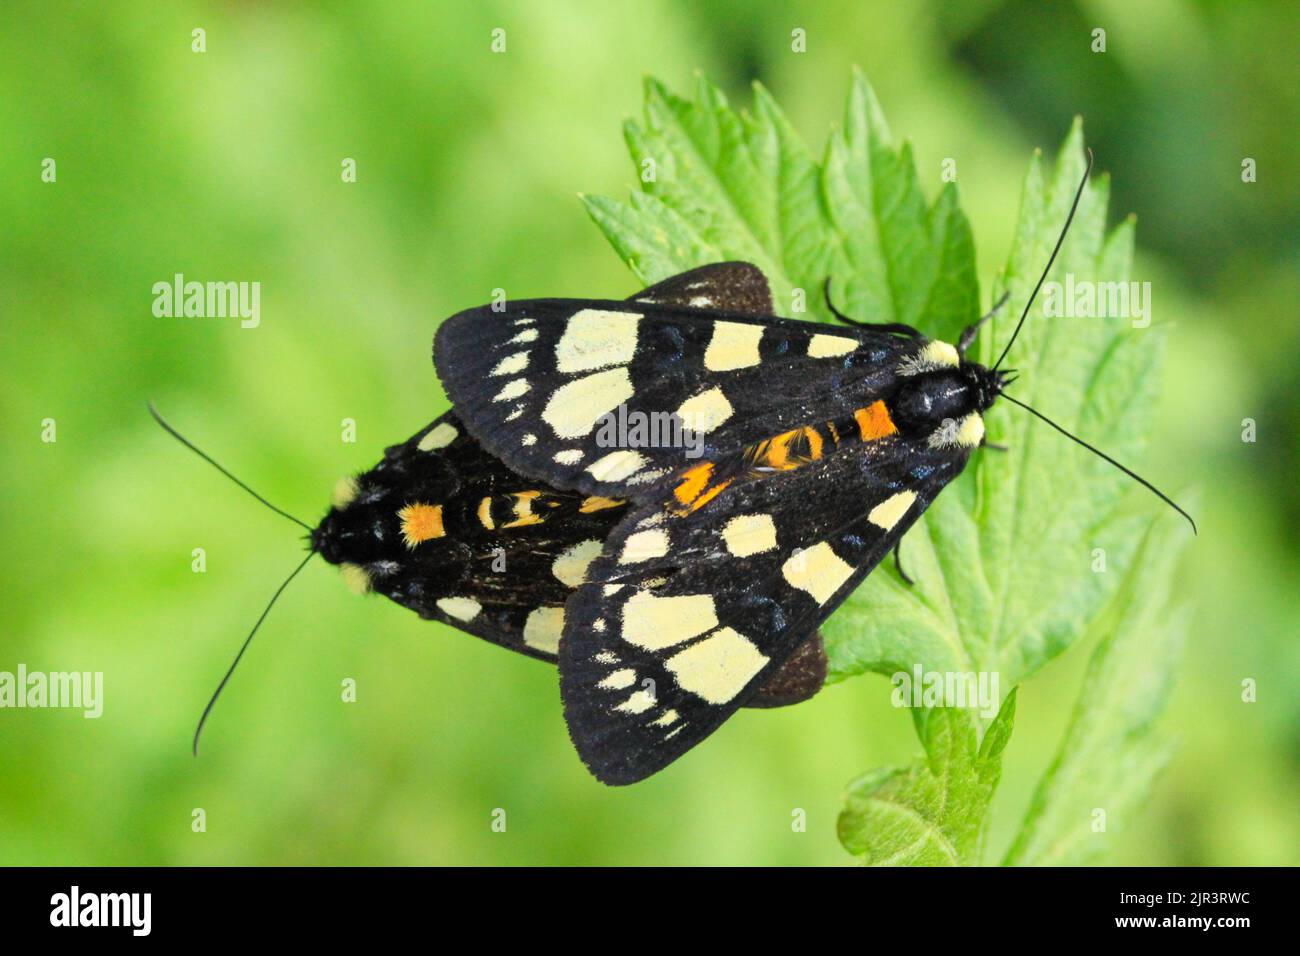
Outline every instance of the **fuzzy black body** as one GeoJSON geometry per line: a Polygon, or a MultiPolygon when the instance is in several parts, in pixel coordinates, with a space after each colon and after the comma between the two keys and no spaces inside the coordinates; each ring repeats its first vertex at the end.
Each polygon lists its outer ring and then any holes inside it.
{"type": "Polygon", "coordinates": [[[954,346],[891,330],[836,328],[774,317],[762,272],[747,263],[721,263],[676,276],[625,301],[540,299],[462,312],[443,323],[434,342],[436,368],[466,429],[509,468],[554,487],[631,501],[562,611],[559,663],[567,726],[581,756],[596,776],[609,784],[631,783],[659,770],[703,739],[774,678],[822,622],[884,557],[983,441],[983,414],[1001,391],[1003,377],[965,359],[954,346]],[[671,413],[692,424],[698,458],[679,446],[609,447],[596,424],[615,410],[626,417],[671,413]]]}

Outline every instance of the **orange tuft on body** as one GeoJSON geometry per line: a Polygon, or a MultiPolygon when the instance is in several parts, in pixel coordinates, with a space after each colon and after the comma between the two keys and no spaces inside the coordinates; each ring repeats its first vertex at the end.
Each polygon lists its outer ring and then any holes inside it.
{"type": "Polygon", "coordinates": [[[897,428],[893,421],[885,404],[882,400],[877,400],[865,408],[858,409],[854,413],[863,441],[872,441],[897,432],[897,428]]]}
{"type": "Polygon", "coordinates": [[[401,531],[407,547],[412,549],[422,542],[442,537],[445,533],[443,522],[443,506],[423,503],[406,504],[397,514],[401,523],[401,531]]]}

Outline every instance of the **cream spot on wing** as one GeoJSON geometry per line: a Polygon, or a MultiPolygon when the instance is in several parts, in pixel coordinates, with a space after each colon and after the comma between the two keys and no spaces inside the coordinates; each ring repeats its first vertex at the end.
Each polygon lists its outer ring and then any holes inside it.
{"type": "Polygon", "coordinates": [[[732,700],[770,660],[750,640],[730,628],[723,627],[702,641],[679,652],[665,662],[665,666],[674,676],[680,688],[702,698],[712,704],[720,705],[732,700]]]}
{"type": "Polygon", "coordinates": [[[526,349],[506,357],[501,360],[489,374],[493,376],[513,375],[523,371],[527,367],[529,360],[529,353],[526,349]]]}
{"type": "Polygon", "coordinates": [[[459,435],[459,430],[444,421],[433,428],[417,443],[417,448],[421,451],[428,452],[443,448],[451,444],[459,435]]]}
{"type": "Polygon", "coordinates": [[[734,410],[720,387],[714,387],[683,402],[676,411],[684,426],[691,431],[700,432],[708,432],[718,427],[730,418],[734,410]]]}
{"type": "Polygon", "coordinates": [[[564,607],[539,607],[531,612],[526,619],[523,634],[525,644],[535,649],[556,654],[564,623],[564,607]]]}
{"type": "Polygon", "coordinates": [[[745,557],[777,548],[776,527],[770,514],[750,514],[733,517],[726,523],[721,532],[726,547],[733,556],[745,557]]]}
{"type": "Polygon", "coordinates": [[[636,671],[630,668],[622,668],[611,673],[596,685],[601,689],[614,690],[624,689],[633,685],[636,679],[636,671]]]}
{"type": "Polygon", "coordinates": [[[594,655],[592,659],[596,662],[611,665],[617,664],[620,660],[616,655],[608,651],[601,651],[594,655]]]}
{"type": "Polygon", "coordinates": [[[695,296],[690,298],[688,302],[689,306],[697,308],[708,308],[712,306],[713,300],[707,296],[695,296]]]}
{"type": "Polygon", "coordinates": [[[870,522],[887,531],[892,529],[906,513],[917,498],[916,492],[910,490],[906,490],[893,495],[874,507],[867,516],[870,522]]]}
{"type": "Polygon", "coordinates": [[[639,690],[630,695],[628,699],[614,709],[624,713],[638,714],[650,709],[655,705],[655,697],[649,690],[639,690]]]}
{"type": "Polygon", "coordinates": [[[594,462],[585,469],[596,481],[609,482],[617,482],[625,479],[635,473],[649,460],[639,453],[631,450],[619,450],[608,454],[594,462]]]}
{"type": "Polygon", "coordinates": [[[556,367],[559,372],[568,374],[605,368],[614,365],[625,365],[632,360],[636,345],[639,314],[589,309],[584,309],[574,314],[567,322],[564,333],[556,346],[556,367]]]}
{"type": "Polygon", "coordinates": [[[809,343],[807,353],[809,357],[817,358],[838,356],[847,354],[855,350],[859,344],[857,340],[841,336],[822,334],[814,334],[809,343]]]}
{"type": "Polygon", "coordinates": [[[670,708],[663,713],[659,718],[652,722],[652,726],[669,727],[679,719],[679,715],[676,710],[670,708]]]}
{"type": "Polygon", "coordinates": [[[511,339],[508,344],[524,344],[534,342],[538,337],[538,331],[534,328],[526,328],[511,339]]]}
{"type": "Polygon", "coordinates": [[[660,597],[639,589],[623,606],[622,639],[648,650],[660,650],[685,641],[718,626],[713,598],[707,594],[660,597]]]}
{"type": "Polygon", "coordinates": [[[593,621],[592,626],[593,631],[600,633],[604,633],[606,629],[606,623],[604,618],[598,618],[593,621]]]}
{"type": "Polygon", "coordinates": [[[570,588],[576,588],[584,582],[587,570],[592,561],[601,553],[602,541],[595,539],[589,539],[571,546],[561,553],[552,564],[552,572],[557,579],[570,588]]]}
{"type": "Polygon", "coordinates": [[[783,576],[789,584],[808,593],[820,604],[825,604],[853,573],[853,568],[836,554],[827,542],[823,541],[811,547],[797,551],[786,561],[782,568],[783,576]]]}
{"type": "Polygon", "coordinates": [[[722,321],[714,322],[713,333],[704,358],[705,367],[711,371],[723,371],[753,366],[760,362],[759,345],[765,326],[722,321]]]}
{"type": "Polygon", "coordinates": [[[330,499],[333,507],[338,510],[345,510],[356,497],[359,491],[359,486],[356,476],[342,476],[336,483],[332,490],[330,499]]]}
{"type": "Polygon", "coordinates": [[[669,546],[668,534],[661,530],[646,530],[633,533],[626,539],[619,561],[624,564],[644,561],[667,555],[669,546]]]}
{"type": "Polygon", "coordinates": [[[472,598],[464,597],[450,597],[437,600],[436,605],[441,611],[451,617],[461,621],[471,621],[481,610],[481,604],[472,598]]]}
{"type": "MultiPolygon", "coordinates": [[[[508,382],[493,399],[494,402],[505,401],[517,398],[528,392],[530,388],[529,384],[524,378],[519,378],[508,382]]],[[[511,418],[516,417],[512,414],[511,418]]]]}
{"type": "Polygon", "coordinates": [[[604,586],[603,591],[604,595],[611,596],[617,593],[627,585],[617,584],[608,584],[604,586]]]}
{"type": "Polygon", "coordinates": [[[598,418],[629,399],[635,393],[627,368],[616,368],[607,371],[594,373],[567,383],[554,392],[544,409],[541,416],[553,429],[558,436],[565,438],[579,438],[591,433],[598,418]]]}
{"type": "Polygon", "coordinates": [[[570,465],[579,463],[583,457],[583,452],[579,449],[567,449],[556,453],[553,457],[554,462],[561,464],[570,465]]]}
{"type": "Polygon", "coordinates": [[[345,584],[354,594],[364,594],[370,590],[371,584],[371,578],[368,572],[362,567],[353,563],[345,562],[338,565],[345,584]]]}

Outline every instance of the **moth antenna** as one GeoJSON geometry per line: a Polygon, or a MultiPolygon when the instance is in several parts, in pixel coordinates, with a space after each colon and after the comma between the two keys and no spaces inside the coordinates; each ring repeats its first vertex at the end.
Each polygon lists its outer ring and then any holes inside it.
{"type": "Polygon", "coordinates": [[[282,593],[317,552],[313,549],[284,581],[276,591],[254,625],[204,709],[195,731],[192,747],[193,755],[197,757],[200,736],[208,718],[218,698],[226,686],[259,628],[282,593]]]}
{"type": "Polygon", "coordinates": [[[1152,492],[1186,519],[1191,526],[1194,534],[1198,534],[1196,524],[1190,515],[1170,498],[1148,481],[1100,450],[1065,429],[1032,407],[1003,392],[1001,397],[1026,410],[1071,440],[1084,447],[1111,464],[1152,492]]]}
{"type": "Polygon", "coordinates": [[[162,417],[152,402],[148,402],[148,409],[151,415],[163,429],[180,442],[269,509],[301,526],[309,532],[313,530],[311,526],[272,504],[183,436],[162,417]]]}
{"type": "Polygon", "coordinates": [[[1086,148],[1087,163],[1084,173],[1078,186],[1068,216],[1049,259],[1026,305],[1010,339],[992,368],[995,372],[1008,353],[1025,322],[1034,301],[1056,259],[1077,210],[1093,164],[1093,154],[1091,148],[1086,148]]]}

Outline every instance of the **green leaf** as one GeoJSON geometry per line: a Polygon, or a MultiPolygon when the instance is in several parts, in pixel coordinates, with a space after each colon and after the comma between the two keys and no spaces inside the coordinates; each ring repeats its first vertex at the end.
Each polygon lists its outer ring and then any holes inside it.
{"type": "Polygon", "coordinates": [[[959,707],[912,711],[927,756],[907,768],[871,770],[851,783],[838,822],[838,835],[844,847],[867,865],[968,865],[978,861],[984,820],[1001,772],[1001,758],[1014,723],[1016,693],[1013,688],[979,744],[976,725],[971,713],[959,707]]]}
{"type": "Polygon", "coordinates": [[[855,73],[842,131],[833,134],[820,164],[803,143],[766,90],[756,83],[753,113],[733,111],[720,91],[699,78],[694,102],[673,96],[657,80],[647,80],[644,123],[628,122],[624,134],[644,189],[625,202],[604,197],[582,197],[588,212],[635,273],[648,284],[693,267],[722,259],[743,259],[757,264],[768,275],[779,314],[829,321],[820,295],[823,279],[832,276],[837,307],[872,321],[902,321],[950,338],[976,317],[978,304],[973,242],[953,185],[946,186],[932,207],[925,202],[909,149],[895,150],[870,86],[855,73]]]}
{"type": "Polygon", "coordinates": [[[1128,575],[1115,604],[1094,628],[1103,635],[1092,656],[1069,727],[1052,764],[1037,789],[1020,832],[1006,856],[1007,864],[1042,865],[1083,865],[1106,856],[1115,837],[1133,825],[1155,777],[1169,759],[1174,745],[1154,724],[1169,698],[1173,675],[1181,655],[1187,612],[1170,612],[1168,604],[1178,556],[1187,540],[1184,527],[1175,518],[1158,518],[1145,538],[1137,563],[1143,571],[1128,575]]]}

